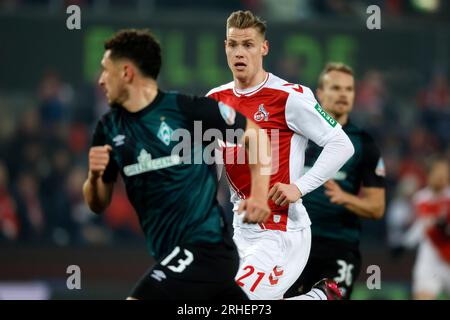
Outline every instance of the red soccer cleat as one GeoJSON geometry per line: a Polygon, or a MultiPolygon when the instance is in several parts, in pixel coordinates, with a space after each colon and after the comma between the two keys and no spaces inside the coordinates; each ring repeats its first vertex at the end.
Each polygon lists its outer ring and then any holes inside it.
{"type": "Polygon", "coordinates": [[[312,288],[315,288],[320,290],[324,292],[327,298],[327,300],[342,300],[342,296],[336,282],[335,281],[331,279],[325,278],[316,283],[312,288]]]}

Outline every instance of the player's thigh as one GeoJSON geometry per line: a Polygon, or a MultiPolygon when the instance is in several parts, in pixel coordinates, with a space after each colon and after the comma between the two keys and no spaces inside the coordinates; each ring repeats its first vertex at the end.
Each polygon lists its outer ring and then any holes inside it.
{"type": "Polygon", "coordinates": [[[235,278],[237,283],[244,291],[250,299],[271,299],[271,292],[265,292],[261,288],[266,287],[266,284],[269,280],[269,274],[281,259],[282,251],[281,239],[273,231],[268,231],[256,233],[249,230],[241,230],[241,232],[235,232],[234,239],[240,254],[240,266],[235,278]]]}
{"type": "Polygon", "coordinates": [[[141,279],[131,293],[130,298],[134,300],[197,300],[220,301],[228,300],[232,301],[239,300],[246,300],[248,299],[245,294],[231,278],[229,282],[201,282],[169,277],[162,283],[160,283],[148,278],[152,273],[146,273],[146,279],[141,279]]]}
{"type": "Polygon", "coordinates": [[[254,247],[259,240],[262,236],[260,232],[256,232],[252,230],[240,228],[234,228],[233,241],[236,246],[239,256],[241,264],[244,258],[249,255],[251,248],[254,247]]]}
{"type": "Polygon", "coordinates": [[[158,264],[146,271],[143,276],[139,279],[130,293],[127,300],[171,300],[171,290],[172,284],[170,283],[174,280],[170,278],[168,279],[166,274],[160,269],[162,269],[158,264]]]}
{"type": "Polygon", "coordinates": [[[307,263],[300,276],[288,290],[284,296],[286,298],[292,297],[306,293],[311,290],[312,286],[317,282],[323,278],[322,274],[324,269],[323,265],[321,264],[322,260],[309,256],[307,263]]]}
{"type": "MultiPolygon", "coordinates": [[[[148,270],[138,282],[130,295],[131,298],[150,300],[157,300],[202,299],[212,300],[219,297],[224,291],[233,292],[229,290],[233,286],[239,289],[234,282],[234,277],[238,267],[238,257],[235,249],[225,248],[220,245],[211,245],[193,245],[179,246],[175,248],[168,254],[157,262],[155,266],[148,270]]],[[[236,294],[235,299],[240,299],[241,295],[236,294]]]]}
{"type": "Polygon", "coordinates": [[[284,260],[283,264],[285,273],[280,279],[280,286],[285,294],[288,290],[299,278],[303,274],[310,256],[311,244],[311,228],[306,228],[297,232],[289,232],[284,234],[283,239],[286,250],[284,256],[284,260]]]}
{"type": "Polygon", "coordinates": [[[441,266],[441,271],[443,283],[443,291],[446,295],[446,298],[449,299],[450,297],[450,264],[447,262],[443,260],[441,266]]]}
{"type": "Polygon", "coordinates": [[[413,296],[418,299],[422,299],[422,297],[436,297],[442,289],[442,280],[439,271],[439,264],[440,262],[432,245],[426,240],[420,244],[418,251],[415,264],[413,270],[413,296]]]}
{"type": "Polygon", "coordinates": [[[303,232],[293,232],[269,231],[256,240],[251,235],[249,240],[245,241],[245,249],[241,258],[240,268],[236,277],[236,281],[243,289],[251,300],[263,299],[267,300],[274,299],[281,299],[287,290],[299,276],[306,263],[310,247],[310,233],[309,229],[303,232]]]}
{"type": "Polygon", "coordinates": [[[315,283],[325,278],[333,279],[337,284],[340,291],[344,299],[349,299],[351,295],[355,281],[359,275],[361,268],[361,258],[360,254],[356,249],[350,250],[346,248],[323,248],[321,244],[313,244],[313,246],[307,265],[304,272],[296,283],[295,287],[289,291],[289,295],[296,291],[298,292],[305,293],[309,291],[315,283]]]}
{"type": "Polygon", "coordinates": [[[361,269],[361,258],[359,252],[351,251],[345,251],[340,256],[334,257],[327,261],[323,263],[324,267],[323,273],[321,273],[322,278],[330,278],[334,280],[337,284],[343,298],[345,299],[349,299],[353,290],[354,284],[358,277],[361,269]]]}

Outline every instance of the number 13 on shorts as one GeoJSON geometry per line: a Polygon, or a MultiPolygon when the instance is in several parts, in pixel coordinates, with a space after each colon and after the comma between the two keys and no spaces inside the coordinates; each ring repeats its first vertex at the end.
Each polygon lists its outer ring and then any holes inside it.
{"type": "Polygon", "coordinates": [[[176,265],[166,265],[170,262],[178,255],[180,254],[180,247],[177,246],[161,263],[162,266],[167,266],[167,268],[174,272],[179,273],[183,272],[186,268],[188,266],[193,262],[194,258],[193,253],[186,249],[183,250],[185,257],[184,259],[180,259],[178,260],[176,265]]]}

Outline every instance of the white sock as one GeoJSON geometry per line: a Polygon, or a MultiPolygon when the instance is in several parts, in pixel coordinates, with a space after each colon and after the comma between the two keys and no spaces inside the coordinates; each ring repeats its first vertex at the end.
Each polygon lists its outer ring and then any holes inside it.
{"type": "Polygon", "coordinates": [[[305,294],[297,296],[291,298],[287,298],[284,300],[327,300],[327,298],[325,294],[322,290],[315,288],[312,289],[312,290],[305,294]]]}

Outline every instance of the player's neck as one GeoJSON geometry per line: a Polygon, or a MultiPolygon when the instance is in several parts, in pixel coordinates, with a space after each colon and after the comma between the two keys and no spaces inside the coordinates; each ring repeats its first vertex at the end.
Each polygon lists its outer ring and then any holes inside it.
{"type": "Polygon", "coordinates": [[[138,83],[129,89],[129,98],[123,103],[123,107],[128,111],[132,113],[138,112],[148,106],[152,102],[153,102],[156,97],[158,93],[158,87],[156,81],[152,80],[146,80],[142,80],[138,83]]]}
{"type": "Polygon", "coordinates": [[[240,79],[235,77],[234,80],[235,84],[235,88],[239,90],[245,90],[251,88],[256,87],[263,83],[266,79],[268,74],[265,70],[261,69],[261,71],[257,73],[254,77],[250,78],[244,78],[240,79]]]}
{"type": "Polygon", "coordinates": [[[349,118],[348,114],[344,114],[340,116],[336,116],[335,114],[331,114],[336,121],[342,126],[346,125],[348,122],[348,118],[349,118]]]}

